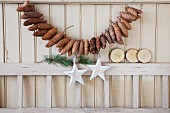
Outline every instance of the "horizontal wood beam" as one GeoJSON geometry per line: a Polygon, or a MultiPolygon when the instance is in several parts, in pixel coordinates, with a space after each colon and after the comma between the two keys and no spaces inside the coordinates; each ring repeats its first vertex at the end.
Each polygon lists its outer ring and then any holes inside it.
{"type": "Polygon", "coordinates": [[[2,109],[4,108],[0,109],[0,113],[87,113],[91,112],[96,113],[109,113],[107,112],[112,113],[170,113],[170,109],[160,109],[162,108],[154,109],[117,109],[111,108],[105,109],[101,108],[97,109],[89,108],[80,108],[82,109],[78,108],[50,108],[52,109],[48,108],[30,108],[14,109],[2,109]]]}
{"type": "MultiPolygon", "coordinates": [[[[76,4],[74,3],[79,4],[107,4],[122,3],[133,3],[131,2],[136,3],[170,3],[170,0],[134,0],[136,1],[132,0],[30,0],[32,4],[33,3],[50,3],[65,4],[69,4],[67,3],[72,4],[76,4]]],[[[0,2],[7,3],[22,3],[25,1],[23,0],[0,0],[0,2]]]]}
{"type": "MultiPolygon", "coordinates": [[[[13,75],[50,75],[66,75],[62,72],[67,71],[68,71],[72,69],[72,67],[68,67],[66,68],[59,65],[58,66],[50,65],[49,65],[45,63],[0,63],[0,67],[1,71],[0,72],[0,76],[4,76],[4,75],[8,76],[13,75]]],[[[136,63],[103,63],[103,65],[111,66],[111,68],[110,69],[106,71],[105,75],[170,75],[170,63],[150,63],[146,64],[136,63]]],[[[81,69],[88,69],[88,71],[83,75],[91,75],[91,71],[88,67],[84,65],[78,64],[78,68],[81,69]]]]}

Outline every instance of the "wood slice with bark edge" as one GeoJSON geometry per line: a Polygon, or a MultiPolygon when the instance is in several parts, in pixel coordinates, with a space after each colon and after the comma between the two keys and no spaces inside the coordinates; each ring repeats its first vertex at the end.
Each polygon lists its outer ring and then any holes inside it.
{"type": "Polygon", "coordinates": [[[137,56],[138,60],[143,63],[147,63],[151,61],[152,56],[150,51],[148,49],[144,48],[144,49],[139,50],[137,56]]]}
{"type": "Polygon", "coordinates": [[[138,50],[137,50],[133,48],[129,49],[126,53],[126,60],[131,63],[135,63],[139,62],[138,57],[137,59],[138,50]]]}
{"type": "Polygon", "coordinates": [[[120,48],[117,48],[113,49],[110,53],[110,57],[111,61],[115,63],[119,63],[124,60],[125,56],[125,52],[121,49],[120,48]]]}

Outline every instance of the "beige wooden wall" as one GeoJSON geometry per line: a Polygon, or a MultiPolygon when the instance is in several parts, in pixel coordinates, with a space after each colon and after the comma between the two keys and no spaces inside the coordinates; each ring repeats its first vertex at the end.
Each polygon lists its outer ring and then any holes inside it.
{"type": "MultiPolygon", "coordinates": [[[[169,35],[170,29],[170,4],[129,4],[129,5],[143,10],[142,19],[132,23],[133,29],[130,31],[129,38],[125,39],[126,45],[122,46],[116,44],[108,45],[106,49],[101,51],[100,54],[103,62],[107,62],[110,61],[108,56],[111,49],[118,47],[127,50],[130,48],[134,48],[138,49],[143,48],[148,48],[153,54],[152,62],[170,62],[170,56],[169,45],[170,39],[169,35]]],[[[92,5],[83,5],[79,4],[75,5],[68,5],[36,4],[37,10],[44,14],[45,18],[53,25],[61,31],[68,26],[75,25],[75,27],[67,31],[67,34],[72,38],[84,38],[90,39],[91,37],[99,35],[109,24],[109,19],[115,20],[120,11],[124,10],[125,4],[92,5]]],[[[41,38],[33,37],[31,32],[27,31],[27,27],[22,26],[24,20],[20,20],[20,13],[15,12],[19,4],[4,4],[0,3],[0,63],[27,62],[37,62],[42,60],[44,54],[58,54],[57,50],[55,47],[48,49],[44,47],[46,42],[41,40],[41,38]]],[[[23,88],[23,107],[46,107],[46,81],[45,76],[35,76],[31,77],[24,77],[23,88]]],[[[121,75],[123,76],[115,76],[109,78],[110,84],[110,107],[132,107],[132,76],[121,75]]],[[[140,77],[140,107],[162,107],[162,101],[161,76],[146,76],[148,75],[140,77]]],[[[75,107],[75,86],[68,87],[68,85],[70,78],[63,76],[58,76],[52,78],[52,107],[75,107]]],[[[82,107],[103,107],[104,88],[103,81],[99,78],[89,81],[89,77],[84,77],[85,84],[82,88],[82,107]]],[[[0,107],[17,107],[17,83],[15,75],[14,77],[0,77],[0,107]]],[[[89,55],[90,59],[96,60],[97,56],[93,55],[89,55]]]]}

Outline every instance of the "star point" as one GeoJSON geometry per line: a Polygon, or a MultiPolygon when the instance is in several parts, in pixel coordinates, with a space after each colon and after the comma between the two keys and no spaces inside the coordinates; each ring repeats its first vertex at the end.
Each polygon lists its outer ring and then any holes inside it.
{"type": "Polygon", "coordinates": [[[78,69],[75,63],[74,64],[72,70],[73,71],[67,71],[63,72],[67,75],[70,76],[71,79],[70,80],[69,86],[77,81],[78,82],[82,84],[83,86],[84,84],[84,80],[83,82],[82,75],[88,70],[78,70],[78,69]]]}
{"type": "Polygon", "coordinates": [[[100,57],[97,61],[96,65],[86,65],[91,69],[92,69],[93,72],[92,73],[90,79],[91,80],[97,76],[101,77],[105,82],[105,78],[104,71],[108,70],[111,66],[103,66],[101,65],[101,61],[100,57]]]}

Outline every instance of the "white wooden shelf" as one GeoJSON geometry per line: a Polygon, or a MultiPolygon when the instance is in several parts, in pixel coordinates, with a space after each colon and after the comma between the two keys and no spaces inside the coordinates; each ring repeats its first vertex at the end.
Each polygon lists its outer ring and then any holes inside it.
{"type": "MultiPolygon", "coordinates": [[[[59,65],[58,66],[50,65],[49,65],[45,63],[1,63],[0,65],[0,69],[3,71],[0,71],[0,76],[4,76],[4,75],[8,76],[15,75],[52,75],[64,75],[63,71],[67,71],[72,69],[72,67],[68,67],[66,68],[59,65]]],[[[111,66],[111,68],[110,69],[106,71],[105,75],[170,75],[170,63],[150,63],[146,64],[136,63],[103,63],[103,65],[111,66]]],[[[84,65],[78,64],[79,69],[88,69],[88,70],[84,75],[90,75],[91,73],[90,69],[86,66],[84,65]]]]}
{"type": "Polygon", "coordinates": [[[0,109],[0,113],[109,113],[107,112],[112,113],[169,113],[170,111],[170,109],[164,109],[160,108],[154,109],[143,109],[145,108],[137,109],[132,109],[114,108],[105,109],[101,108],[78,108],[80,109],[74,108],[51,108],[53,109],[49,108],[23,108],[21,109],[0,109]]]}

